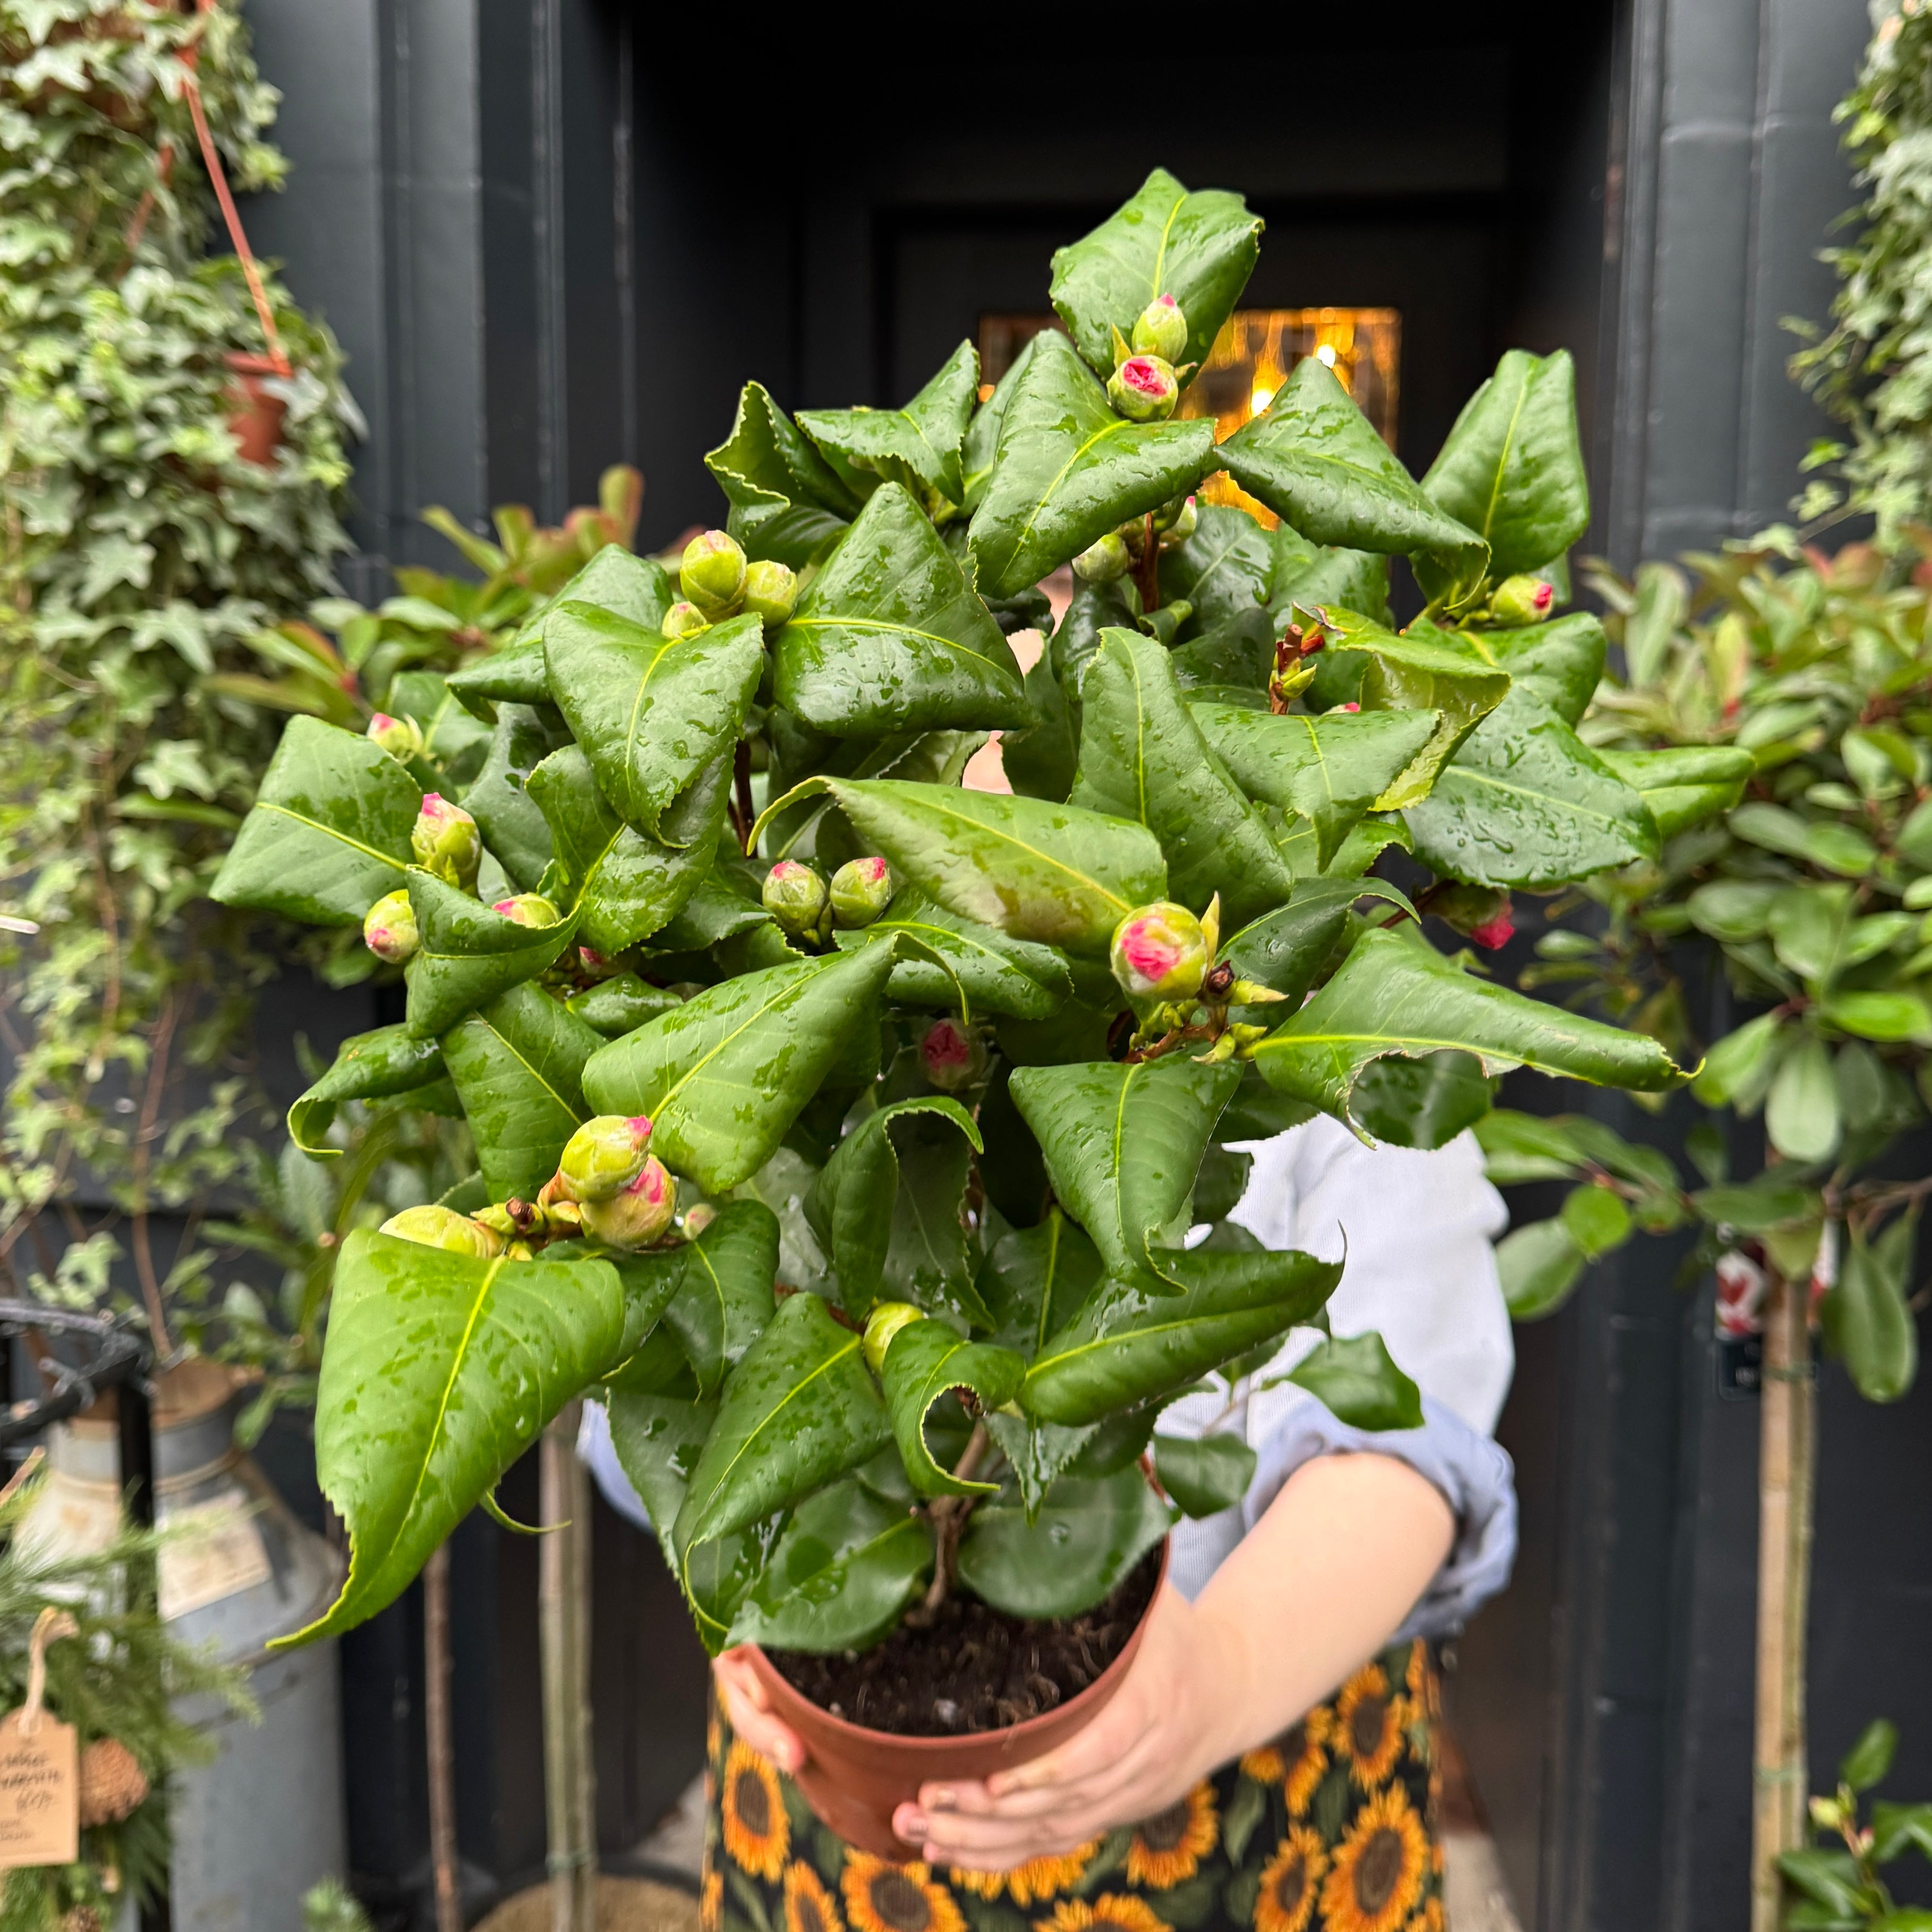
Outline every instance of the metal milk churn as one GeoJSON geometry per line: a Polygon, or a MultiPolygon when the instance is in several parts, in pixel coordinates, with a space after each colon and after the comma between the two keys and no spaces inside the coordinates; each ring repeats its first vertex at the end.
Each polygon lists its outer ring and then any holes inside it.
{"type": "MultiPolygon", "coordinates": [[[[262,1721],[256,1726],[208,1700],[187,1699],[179,1708],[217,1747],[214,1760],[177,1774],[172,1792],[170,1886],[172,1923],[182,1932],[274,1932],[302,1924],[302,1895],[323,1876],[344,1875],[346,1858],[338,1646],[333,1641],[271,1655],[266,1644],[314,1621],[338,1591],[343,1558],[298,1521],[232,1438],[242,1392],[226,1368],[194,1360],[158,1378],[154,1412],[157,1522],[164,1536],[159,1561],[160,1608],[174,1638],[247,1668],[262,1721]]],[[[121,1496],[118,1438],[110,1394],[84,1416],[48,1432],[49,1474],[20,1534],[28,1546],[76,1554],[104,1547],[116,1532],[121,1496]]]]}

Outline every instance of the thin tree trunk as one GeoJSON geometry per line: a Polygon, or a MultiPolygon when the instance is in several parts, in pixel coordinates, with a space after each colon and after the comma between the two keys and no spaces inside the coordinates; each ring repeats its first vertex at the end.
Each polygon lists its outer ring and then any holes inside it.
{"type": "Polygon", "coordinates": [[[550,1874],[552,1932],[595,1932],[597,1873],[590,1688],[590,1498],[587,1475],[574,1454],[581,1404],[574,1401],[550,1424],[540,1447],[541,1518],[548,1528],[541,1546],[539,1599],[549,1870],[550,1874]]]}
{"type": "Polygon", "coordinates": [[[1774,1272],[1766,1308],[1761,1408],[1759,1582],[1757,1610],[1751,1932],[1778,1932],[1784,1895],[1778,1856],[1804,1844],[1808,1791],[1805,1654],[1812,1538],[1816,1412],[1810,1360],[1808,1277],[1788,1282],[1774,1272]]]}
{"type": "Polygon", "coordinates": [[[430,1821],[436,1932],[464,1932],[458,1872],[450,1697],[449,1556],[446,1543],[434,1552],[424,1570],[425,1702],[430,1821]]]}

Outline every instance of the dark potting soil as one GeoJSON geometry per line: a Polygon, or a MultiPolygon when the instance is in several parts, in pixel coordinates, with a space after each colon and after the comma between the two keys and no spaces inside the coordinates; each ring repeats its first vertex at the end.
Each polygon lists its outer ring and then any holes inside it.
{"type": "Polygon", "coordinates": [[[1044,1714],[1092,1685],[1120,1653],[1148,1609],[1160,1573],[1160,1551],[1151,1552],[1102,1604],[1078,1617],[1033,1622],[1013,1618],[975,1599],[955,1594],[944,1603],[932,1623],[922,1628],[902,1625],[882,1642],[865,1652],[818,1653],[778,1650],[767,1652],[772,1664],[805,1697],[844,1720],[878,1731],[907,1736],[945,1736],[1005,1728],[1044,1714]]]}

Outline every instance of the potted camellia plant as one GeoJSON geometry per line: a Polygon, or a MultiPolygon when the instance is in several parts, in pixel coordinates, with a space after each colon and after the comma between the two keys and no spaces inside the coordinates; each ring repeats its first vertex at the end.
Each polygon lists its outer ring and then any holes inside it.
{"type": "MultiPolygon", "coordinates": [[[[1508,355],[1418,484],[1318,360],[1300,363],[1266,411],[1226,442],[1176,405],[1254,266],[1262,224],[1231,194],[1192,194],[1159,172],[1115,217],[1054,260],[1059,314],[984,400],[968,344],[902,409],[785,412],[754,382],[710,465],[730,507],[673,568],[607,549],[510,647],[416,694],[419,710],[464,706],[492,735],[477,775],[457,784],[418,716],[379,717],[365,735],[297,718],[215,889],[225,902],[364,929],[407,980],[406,1020],[352,1041],[294,1112],[296,1138],[326,1157],[329,1112],[341,1100],[412,1092],[467,1116],[478,1171],[446,1198],[344,1242],[320,1383],[318,1466],[352,1549],[346,1586],[312,1637],[380,1610],[568,1400],[607,1401],[613,1434],[709,1648],[751,1643],[814,1756],[810,1799],[851,1842],[891,1853],[890,1810],[928,1772],[1016,1762],[1099,1707],[1133,1645],[1175,1514],[1226,1507],[1253,1466],[1237,1439],[1164,1440],[1162,1406],[1210,1376],[1237,1381],[1322,1315],[1342,1264],[1262,1249],[1229,1222],[1251,1141],[1325,1111],[1366,1136],[1437,1146],[1487,1110],[1493,1073],[1515,1065],[1651,1090],[1680,1077],[1661,1046],[1495,985],[1424,934],[1415,901],[1368,869],[1392,845],[1430,869],[1427,906],[1468,929],[1493,926],[1508,888],[1546,889],[1658,849],[1641,755],[1610,768],[1573,732],[1605,650],[1594,619],[1552,614],[1587,508],[1567,358],[1508,355]],[[1040,580],[1070,562],[1078,585],[1044,657],[1023,676],[1006,634],[1047,617],[1040,580]],[[1014,793],[962,789],[966,759],[997,728],[1014,793]],[[1387,608],[1388,558],[1407,557],[1426,606],[1400,632],[1387,608]],[[1224,470],[1280,526],[1195,493],[1224,470]]],[[[1373,1336],[1324,1339],[1293,1373],[1340,1412],[1372,1426],[1413,1424],[1415,1390],[1373,1336]]]]}

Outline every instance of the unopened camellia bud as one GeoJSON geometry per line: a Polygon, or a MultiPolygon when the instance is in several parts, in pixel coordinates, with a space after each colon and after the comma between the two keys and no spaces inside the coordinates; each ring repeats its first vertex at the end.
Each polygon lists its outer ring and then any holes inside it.
{"type": "Polygon", "coordinates": [[[696,604],[682,599],[673,604],[661,622],[661,634],[668,638],[679,641],[700,634],[711,627],[711,621],[696,604]]]}
{"type": "Polygon", "coordinates": [[[1172,415],[1179,398],[1179,386],[1173,368],[1165,358],[1153,355],[1136,355],[1121,364],[1108,382],[1108,395],[1116,412],[1131,422],[1142,422],[1162,420],[1172,415]]]}
{"type": "Polygon", "coordinates": [[[662,1237],[670,1228],[675,1218],[676,1190],[674,1180],[660,1162],[653,1156],[645,1159],[640,1171],[629,1184],[608,1198],[580,1203],[580,1211],[585,1232],[614,1247],[630,1249],[645,1247],[662,1237]]]}
{"type": "Polygon", "coordinates": [[[578,1128],[564,1148],[552,1185],[562,1198],[582,1203],[610,1198],[630,1184],[644,1168],[652,1124],[649,1118],[604,1115],[592,1118],[578,1128]]]}
{"type": "Polygon", "coordinates": [[[894,894],[896,885],[889,864],[883,856],[870,856],[849,861],[836,871],[830,884],[829,895],[836,922],[841,928],[856,928],[868,926],[884,914],[894,894]]]}
{"type": "Polygon", "coordinates": [[[776,628],[789,620],[798,596],[797,577],[790,567],[776,560],[762,560],[750,563],[746,569],[742,598],[743,609],[759,616],[767,627],[776,628]]]}
{"type": "Polygon", "coordinates": [[[682,1218],[682,1231],[688,1239],[696,1240],[717,1218],[717,1209],[710,1203],[700,1202],[689,1208],[682,1218]]]}
{"type": "Polygon", "coordinates": [[[1117,926],[1112,943],[1111,963],[1115,980],[1131,998],[1144,1002],[1192,1000],[1199,992],[1210,961],[1209,946],[1200,921],[1186,907],[1172,902],[1156,902],[1136,910],[1117,926]]]}
{"type": "Polygon", "coordinates": [[[492,910],[515,922],[527,926],[541,928],[556,925],[561,916],[551,901],[539,894],[527,892],[494,903],[492,910]]]}
{"type": "Polygon", "coordinates": [[[1126,542],[1118,532],[1108,532],[1072,560],[1072,573],[1084,583],[1102,584],[1116,580],[1129,571],[1133,561],[1126,542]]]}
{"type": "Polygon", "coordinates": [[[830,912],[829,895],[825,882],[813,868],[795,860],[780,860],[772,866],[760,889],[762,904],[783,929],[794,938],[822,939],[829,926],[830,912]]]}
{"type": "Polygon", "coordinates": [[[406,890],[400,889],[382,896],[369,909],[363,923],[363,937],[368,949],[386,964],[405,964],[418,950],[419,938],[417,922],[406,890]]]}
{"type": "Polygon", "coordinates": [[[1190,494],[1183,500],[1165,526],[1158,514],[1156,518],[1160,545],[1164,550],[1174,549],[1186,542],[1198,526],[1198,513],[1196,497],[1190,494]]]}
{"type": "Polygon", "coordinates": [[[1540,622],[1547,616],[1555,602],[1555,588],[1550,581],[1526,573],[1508,577],[1496,590],[1490,601],[1490,615],[1498,623],[1512,626],[1526,626],[1540,622]]]}
{"type": "Polygon", "coordinates": [[[693,538],[684,550],[680,562],[680,582],[683,596],[714,620],[730,610],[736,604],[745,587],[747,568],[745,553],[736,541],[724,531],[712,530],[693,538]]]}
{"type": "Polygon", "coordinates": [[[924,1036],[920,1046],[922,1064],[928,1082],[943,1091],[956,1091],[969,1086],[984,1075],[987,1058],[979,1040],[950,1016],[935,1022],[924,1036]]]}
{"type": "Polygon", "coordinates": [[[419,865],[449,884],[466,892],[473,890],[482,854],[482,840],[474,818],[461,808],[433,793],[426,794],[411,836],[412,850],[419,865]]]}
{"type": "Polygon", "coordinates": [[[372,716],[364,733],[367,737],[384,751],[400,760],[420,754],[424,748],[422,732],[414,720],[378,712],[372,716]]]}
{"type": "Polygon", "coordinates": [[[1149,303],[1136,320],[1132,332],[1132,346],[1136,352],[1159,356],[1171,364],[1178,360],[1186,349],[1189,330],[1185,314],[1172,295],[1163,293],[1149,303]]]}
{"type": "Polygon", "coordinates": [[[901,1330],[922,1318],[922,1311],[913,1304],[903,1302],[882,1302],[875,1305],[866,1318],[861,1343],[864,1356],[874,1376],[882,1376],[886,1355],[892,1340],[901,1330]]]}
{"type": "Polygon", "coordinates": [[[490,1260],[502,1252],[502,1239],[491,1229],[451,1208],[437,1204],[422,1204],[402,1210],[381,1225],[382,1233],[453,1252],[490,1260]]]}

